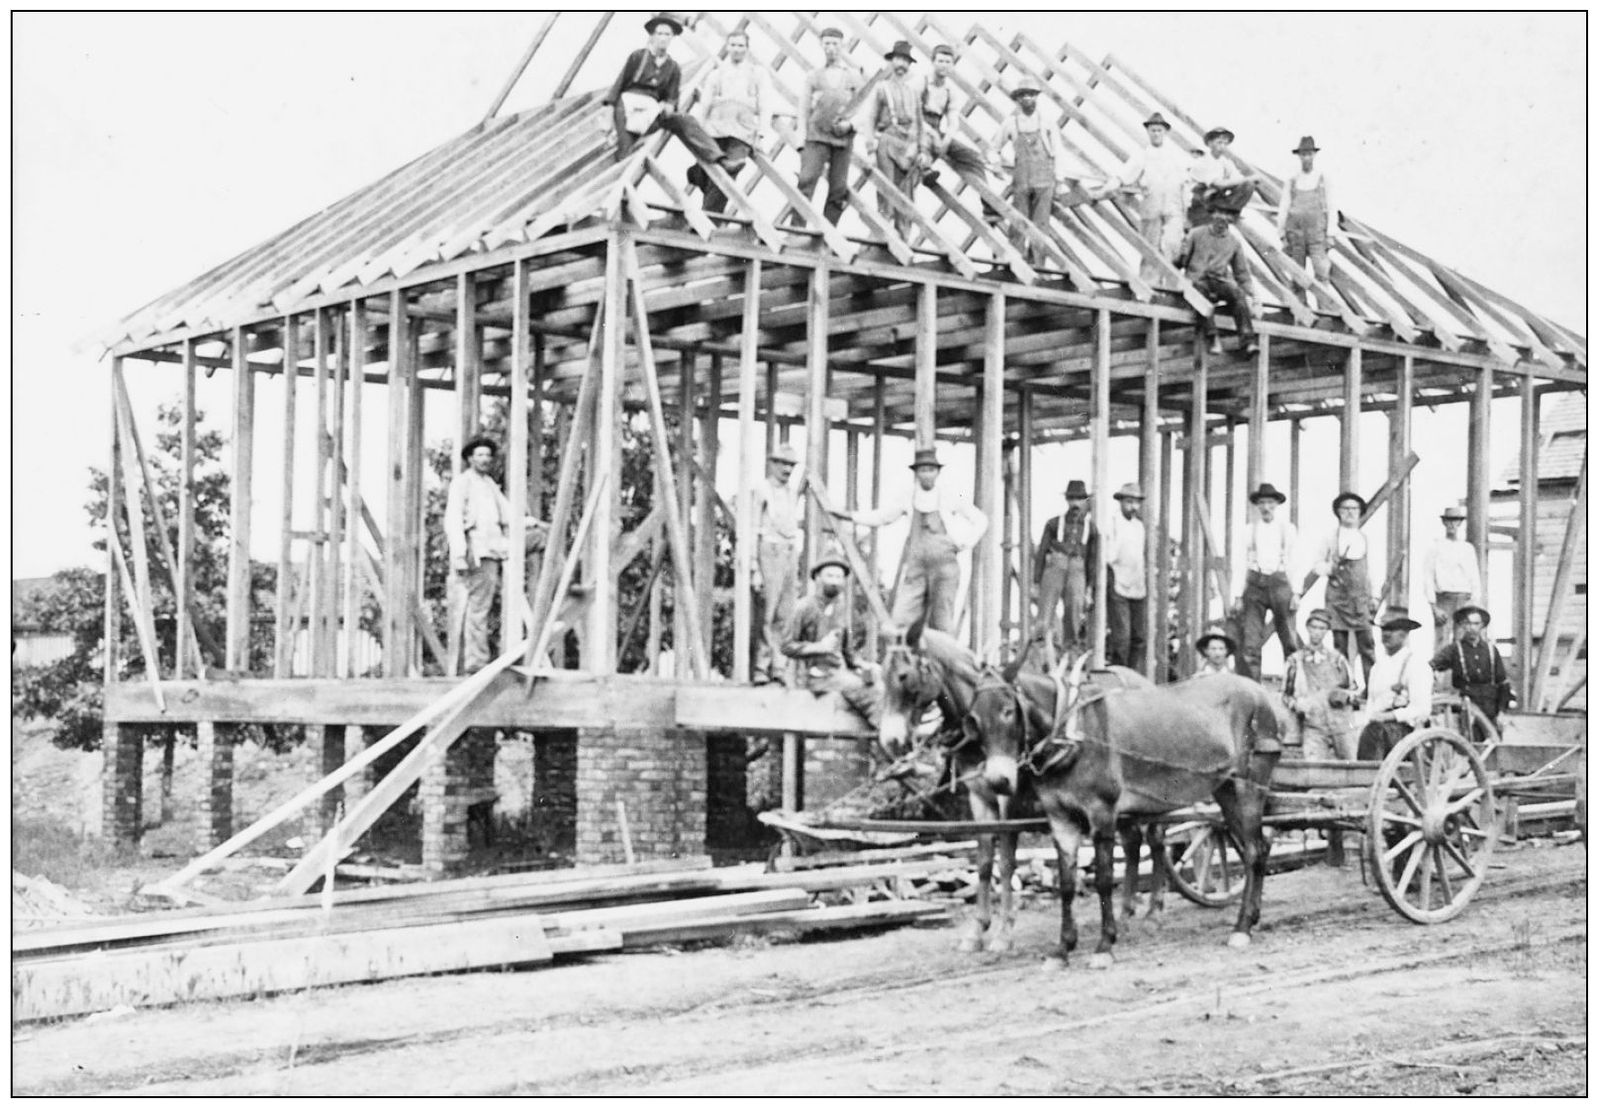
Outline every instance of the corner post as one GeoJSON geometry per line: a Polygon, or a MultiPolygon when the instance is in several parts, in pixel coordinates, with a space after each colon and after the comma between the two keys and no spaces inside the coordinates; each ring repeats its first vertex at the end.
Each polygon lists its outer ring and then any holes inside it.
{"type": "Polygon", "coordinates": [[[245,351],[245,333],[241,327],[232,331],[232,358],[234,377],[233,469],[231,499],[231,541],[228,561],[226,667],[229,671],[248,671],[251,605],[250,526],[251,519],[254,427],[254,384],[245,351]]]}

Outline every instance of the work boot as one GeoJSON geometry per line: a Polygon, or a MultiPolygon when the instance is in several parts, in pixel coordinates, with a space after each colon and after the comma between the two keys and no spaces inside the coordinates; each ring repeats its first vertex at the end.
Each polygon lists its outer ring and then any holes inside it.
{"type": "Polygon", "coordinates": [[[1220,341],[1217,335],[1210,338],[1208,349],[1209,354],[1218,356],[1223,353],[1220,341]]]}

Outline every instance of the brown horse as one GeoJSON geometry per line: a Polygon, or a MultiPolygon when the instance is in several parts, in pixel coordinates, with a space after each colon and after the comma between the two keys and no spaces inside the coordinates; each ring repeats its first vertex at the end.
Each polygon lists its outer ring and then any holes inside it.
{"type": "Polygon", "coordinates": [[[996,682],[981,685],[969,704],[970,732],[983,738],[988,779],[1016,770],[1007,788],[1013,793],[1026,771],[1059,849],[1061,926],[1057,959],[1062,965],[1077,942],[1072,910],[1078,850],[1084,837],[1091,838],[1102,925],[1093,966],[1110,966],[1117,933],[1112,901],[1112,852],[1116,826],[1170,812],[1212,795],[1241,848],[1248,876],[1231,944],[1245,946],[1258,919],[1267,844],[1261,827],[1266,791],[1279,751],[1276,719],[1262,687],[1238,676],[1216,676],[1177,686],[1108,689],[1088,682],[1062,715],[1045,712],[1017,689],[996,682]]]}

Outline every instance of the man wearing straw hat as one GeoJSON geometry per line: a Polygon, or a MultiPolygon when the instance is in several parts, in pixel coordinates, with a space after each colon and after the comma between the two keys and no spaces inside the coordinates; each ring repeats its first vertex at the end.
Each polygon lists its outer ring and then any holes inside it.
{"type": "Polygon", "coordinates": [[[757,685],[773,682],[785,684],[785,667],[777,656],[797,598],[800,536],[800,508],[797,495],[789,483],[798,459],[792,445],[779,444],[770,452],[766,479],[755,487],[753,494],[757,541],[752,581],[756,602],[751,680],[757,685]]]}
{"type": "Polygon", "coordinates": [[[1353,491],[1344,491],[1333,500],[1332,507],[1338,522],[1321,547],[1314,566],[1306,575],[1298,596],[1304,596],[1321,576],[1326,579],[1325,608],[1331,614],[1333,637],[1337,650],[1347,655],[1350,635],[1354,640],[1364,675],[1369,675],[1375,665],[1374,637],[1371,630],[1376,606],[1371,585],[1372,579],[1369,540],[1359,525],[1368,502],[1353,491]]]}
{"type": "MultiPolygon", "coordinates": [[[[899,40],[886,55],[893,72],[877,84],[862,108],[857,128],[865,134],[866,154],[874,156],[878,169],[901,194],[912,200],[922,172],[930,163],[922,149],[922,113],[919,87],[909,71],[914,61],[908,41],[899,40]]],[[[908,234],[913,218],[883,196],[879,196],[879,208],[883,216],[891,219],[901,236],[908,234]]]]}
{"type": "MultiPolygon", "coordinates": [[[[1170,130],[1169,122],[1157,110],[1143,123],[1149,143],[1133,155],[1120,172],[1094,193],[1095,197],[1105,196],[1121,188],[1138,195],[1139,233],[1167,262],[1175,259],[1184,235],[1187,202],[1192,186],[1193,159],[1174,144],[1166,141],[1170,130]]],[[[1151,260],[1143,258],[1140,275],[1150,283],[1162,277],[1162,272],[1151,260]]]]}
{"type": "Polygon", "coordinates": [[[1467,603],[1453,613],[1453,620],[1458,629],[1457,638],[1441,644],[1430,662],[1431,670],[1448,677],[1450,687],[1479,708],[1496,729],[1500,712],[1515,706],[1516,701],[1502,656],[1484,632],[1491,619],[1490,612],[1479,606],[1467,603]]]}
{"type": "Polygon", "coordinates": [[[682,18],[672,13],[657,13],[644,23],[649,36],[647,46],[630,54],[602,103],[613,106],[618,162],[629,155],[640,138],[659,129],[675,135],[699,162],[724,164],[728,156],[697,120],[677,109],[681,88],[681,68],[669,55],[670,45],[684,29],[682,18]]]}
{"type": "Polygon", "coordinates": [[[1473,544],[1459,537],[1467,514],[1465,506],[1460,504],[1443,509],[1441,520],[1446,534],[1428,552],[1422,575],[1424,595],[1431,608],[1436,630],[1436,641],[1439,645],[1458,630],[1452,619],[1457,610],[1480,596],[1482,591],[1479,564],[1473,544]]]}
{"type": "Polygon", "coordinates": [[[1107,661],[1140,671],[1144,669],[1145,643],[1144,627],[1149,594],[1146,567],[1146,530],[1140,515],[1145,495],[1137,483],[1127,483],[1113,495],[1120,508],[1120,517],[1111,519],[1105,530],[1105,554],[1107,569],[1107,661]]]}
{"type": "Polygon", "coordinates": [[[877,673],[876,665],[858,660],[857,653],[862,639],[853,626],[844,589],[850,568],[839,549],[833,544],[811,569],[812,589],[795,609],[785,629],[780,650],[795,661],[798,687],[815,693],[842,692],[845,701],[873,725],[880,723],[879,702],[875,688],[877,673]]]}
{"type": "Polygon", "coordinates": [[[1199,663],[1192,677],[1196,678],[1235,673],[1229,661],[1236,654],[1237,644],[1219,628],[1211,628],[1194,642],[1194,646],[1199,655],[1199,663]]]}
{"type": "Polygon", "coordinates": [[[1386,654],[1370,669],[1367,690],[1368,721],[1360,734],[1357,753],[1360,760],[1382,760],[1402,738],[1428,720],[1432,708],[1433,674],[1425,659],[1408,645],[1409,633],[1422,626],[1409,617],[1406,608],[1391,607],[1380,622],[1382,644],[1386,654]]]}
{"type": "Polygon", "coordinates": [[[911,517],[910,533],[904,552],[891,617],[896,628],[907,629],[924,617],[925,627],[954,634],[958,623],[957,596],[960,582],[959,553],[970,549],[980,539],[988,524],[986,516],[957,491],[937,484],[942,466],[934,448],[917,449],[911,467],[917,479],[911,492],[873,510],[833,510],[833,515],[870,528],[889,524],[907,514],[911,517]]]}
{"type": "MultiPolygon", "coordinates": [[[[1054,125],[1044,120],[1037,108],[1040,87],[1030,77],[1022,77],[1011,89],[1009,94],[1017,107],[1004,121],[992,145],[993,158],[1002,162],[1006,148],[1013,150],[1011,160],[1005,163],[1013,167],[1009,196],[1015,207],[1031,222],[1041,228],[1049,228],[1057,178],[1056,161],[1059,141],[1054,125]]],[[[1031,245],[1025,244],[1028,261],[1039,261],[1031,245]]],[[[1024,238],[1017,233],[1012,236],[1017,246],[1022,245],[1024,238]]]]}
{"type": "Polygon", "coordinates": [[[1266,626],[1267,618],[1273,622],[1274,633],[1280,638],[1283,656],[1289,656],[1299,648],[1293,625],[1299,598],[1292,585],[1290,574],[1295,556],[1297,533],[1291,521],[1277,515],[1287,498],[1269,482],[1262,482],[1249,498],[1255,510],[1255,518],[1246,528],[1245,554],[1241,566],[1246,573],[1238,591],[1242,638],[1240,674],[1258,681],[1262,674],[1262,649],[1269,636],[1266,626]]]}
{"type": "Polygon", "coordinates": [[[1329,230],[1335,211],[1326,177],[1314,164],[1318,149],[1312,136],[1303,136],[1293,152],[1300,157],[1300,169],[1286,179],[1278,207],[1277,226],[1287,256],[1300,267],[1310,267],[1311,276],[1323,281],[1330,277],[1328,253],[1329,230]]]}

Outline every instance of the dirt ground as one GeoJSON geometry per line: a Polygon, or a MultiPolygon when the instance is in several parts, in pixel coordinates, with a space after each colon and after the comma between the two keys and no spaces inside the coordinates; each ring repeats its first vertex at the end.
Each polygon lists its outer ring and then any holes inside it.
{"type": "MultiPolygon", "coordinates": [[[[438,977],[12,1028],[14,1095],[737,1094],[1584,1095],[1587,1089],[1586,860],[1585,845],[1541,843],[1499,850],[1486,886],[1460,917],[1440,926],[1416,927],[1395,916],[1354,867],[1339,872],[1322,866],[1272,877],[1266,889],[1264,922],[1251,949],[1225,947],[1231,912],[1202,909],[1177,900],[1157,923],[1137,918],[1123,928],[1114,968],[1090,971],[1083,952],[1062,972],[1042,966],[1058,925],[1051,897],[1022,907],[1013,955],[959,954],[957,921],[807,941],[744,940],[726,946],[580,958],[535,970],[438,977]]],[[[1097,938],[1095,903],[1077,903],[1087,951],[1097,938]]]]}

